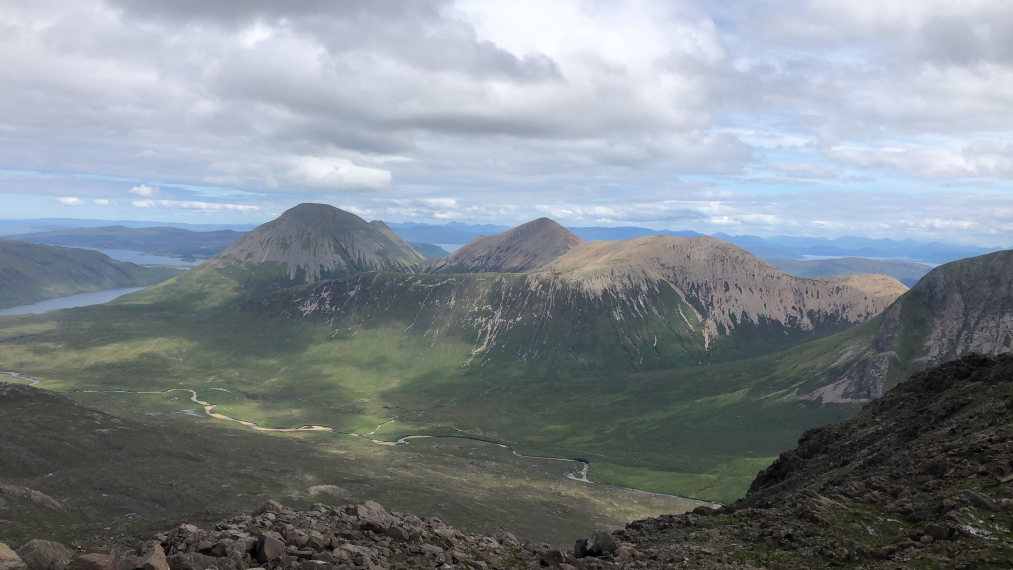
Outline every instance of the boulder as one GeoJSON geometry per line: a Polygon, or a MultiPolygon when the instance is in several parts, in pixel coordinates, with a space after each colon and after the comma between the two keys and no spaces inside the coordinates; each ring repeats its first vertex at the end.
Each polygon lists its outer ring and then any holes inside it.
{"type": "Polygon", "coordinates": [[[358,518],[364,530],[368,530],[377,533],[386,533],[387,529],[396,522],[395,518],[381,505],[373,501],[367,501],[362,504],[350,505],[345,508],[346,513],[358,518]]]}
{"type": "Polygon", "coordinates": [[[72,557],[71,550],[58,542],[36,539],[28,542],[17,550],[17,554],[25,563],[29,570],[65,570],[72,557]]]}
{"type": "Polygon", "coordinates": [[[287,546],[279,533],[269,531],[261,533],[256,548],[256,559],[262,563],[278,560],[286,551],[287,546]]]}
{"type": "Polygon", "coordinates": [[[24,562],[17,553],[10,548],[7,544],[0,542],[0,570],[25,570],[26,566],[24,562]]]}
{"type": "Polygon", "coordinates": [[[596,529],[586,543],[585,548],[587,555],[596,557],[608,555],[614,553],[618,549],[618,545],[612,536],[608,531],[601,529],[596,529]]]}
{"type": "Polygon", "coordinates": [[[144,554],[135,564],[134,570],[171,570],[168,564],[164,551],[160,545],[155,545],[144,554]]]}

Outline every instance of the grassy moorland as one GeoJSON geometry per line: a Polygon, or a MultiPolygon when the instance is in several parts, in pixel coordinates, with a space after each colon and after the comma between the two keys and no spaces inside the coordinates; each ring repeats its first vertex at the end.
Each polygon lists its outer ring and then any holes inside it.
{"type": "Polygon", "coordinates": [[[0,383],[0,424],[3,428],[0,450],[4,457],[0,477],[8,492],[0,488],[0,541],[19,544],[30,538],[106,542],[116,536],[147,535],[182,522],[211,523],[240,511],[249,511],[271,498],[299,507],[318,502],[337,504],[373,498],[392,509],[434,515],[466,528],[489,532],[508,530],[520,535],[565,544],[599,526],[618,526],[630,519],[693,508],[697,502],[566,480],[560,474],[575,464],[519,458],[496,446],[461,440],[417,440],[408,446],[386,447],[358,438],[325,433],[262,433],[207,417],[179,413],[195,407],[180,394],[136,395],[105,393],[75,394],[76,402],[41,390],[11,390],[0,383]],[[44,493],[57,506],[9,492],[12,487],[44,493]],[[117,409],[117,416],[97,409],[117,409]]]}

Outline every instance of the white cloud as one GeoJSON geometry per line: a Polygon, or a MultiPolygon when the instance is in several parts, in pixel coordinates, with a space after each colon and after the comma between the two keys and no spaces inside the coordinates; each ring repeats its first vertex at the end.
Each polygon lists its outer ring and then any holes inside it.
{"type": "Polygon", "coordinates": [[[261,209],[259,206],[238,204],[195,201],[165,200],[152,200],[139,200],[130,202],[132,206],[142,208],[176,208],[188,210],[209,211],[235,211],[244,212],[257,211],[261,209]]]}
{"type": "Polygon", "coordinates": [[[93,199],[92,202],[97,205],[107,206],[111,203],[109,199],[93,199]]]}
{"type": "Polygon", "coordinates": [[[127,193],[143,197],[153,197],[159,195],[159,189],[148,185],[138,185],[129,189],[127,193]]]}
{"type": "Polygon", "coordinates": [[[360,166],[347,159],[342,158],[307,156],[301,156],[290,159],[291,169],[288,174],[290,179],[297,184],[313,188],[320,188],[334,190],[374,189],[384,187],[390,184],[392,176],[389,171],[377,168],[360,166]]]}
{"type": "Polygon", "coordinates": [[[74,206],[79,206],[85,204],[85,201],[80,198],[76,197],[58,197],[54,200],[59,203],[63,205],[74,206]]]}
{"type": "Polygon", "coordinates": [[[997,143],[989,141],[979,141],[957,149],[943,147],[929,148],[912,147],[906,148],[890,147],[869,149],[842,146],[830,150],[827,155],[839,161],[866,168],[891,168],[913,177],[933,179],[968,178],[991,178],[1013,180],[1013,143],[997,143]]]}

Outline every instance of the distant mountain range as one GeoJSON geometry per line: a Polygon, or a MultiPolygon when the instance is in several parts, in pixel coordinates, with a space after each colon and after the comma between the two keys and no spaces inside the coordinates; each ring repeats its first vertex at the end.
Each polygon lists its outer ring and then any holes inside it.
{"type": "MultiPolygon", "coordinates": [[[[718,233],[712,236],[734,244],[764,259],[803,259],[808,256],[882,258],[887,259],[900,259],[938,264],[992,252],[998,249],[936,242],[922,242],[911,240],[876,239],[857,237],[844,237],[832,239],[797,236],[775,236],[766,238],[755,236],[718,233]]],[[[445,244],[465,244],[480,236],[498,234],[510,229],[508,226],[474,225],[453,222],[443,225],[432,225],[413,223],[393,223],[387,224],[407,240],[445,244]]],[[[705,235],[691,231],[655,230],[649,228],[631,227],[567,227],[577,236],[586,241],[611,241],[656,235],[694,237],[705,235]]]]}
{"type": "MultiPolygon", "coordinates": [[[[0,220],[0,236],[39,243],[77,247],[121,249],[100,244],[117,242],[124,248],[164,255],[202,259],[223,251],[229,245],[226,233],[213,234],[220,230],[232,231],[230,240],[251,229],[249,225],[210,225],[151,222],[60,219],[39,219],[35,220],[0,220]],[[152,229],[174,228],[198,232],[196,237],[162,231],[158,239],[151,233],[124,231],[128,229],[152,229]],[[92,232],[78,231],[74,228],[92,228],[92,232]]],[[[832,239],[797,236],[781,236],[763,237],[717,233],[712,236],[737,245],[763,259],[801,260],[810,257],[856,257],[915,261],[934,265],[993,252],[998,249],[937,242],[846,237],[832,239]]],[[[496,235],[509,230],[509,226],[452,222],[440,225],[409,222],[385,224],[406,241],[419,244],[427,258],[438,257],[441,253],[432,244],[460,246],[482,236],[496,235]]],[[[692,231],[657,230],[641,227],[627,226],[623,227],[569,227],[570,231],[585,241],[612,241],[657,235],[697,237],[705,234],[692,231]]]]}

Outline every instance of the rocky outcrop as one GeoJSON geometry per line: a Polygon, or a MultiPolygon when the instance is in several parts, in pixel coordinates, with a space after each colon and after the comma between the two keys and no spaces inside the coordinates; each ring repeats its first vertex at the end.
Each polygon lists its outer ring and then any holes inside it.
{"type": "Polygon", "coordinates": [[[583,243],[581,239],[559,224],[547,218],[540,218],[494,236],[482,236],[465,245],[448,256],[433,263],[427,271],[437,273],[481,273],[490,272],[513,273],[534,271],[540,269],[555,259],[583,243]]]}

